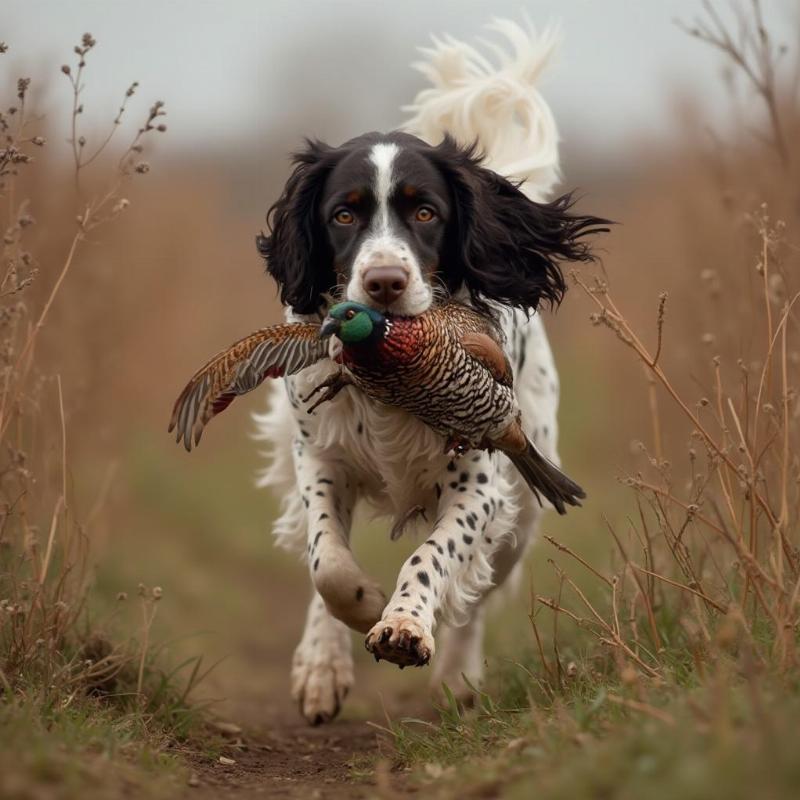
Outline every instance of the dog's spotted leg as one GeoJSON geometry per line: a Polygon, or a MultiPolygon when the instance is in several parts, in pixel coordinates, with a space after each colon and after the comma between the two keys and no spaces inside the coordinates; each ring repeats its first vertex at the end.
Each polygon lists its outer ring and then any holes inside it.
{"type": "Polygon", "coordinates": [[[330,460],[306,446],[297,457],[297,477],[303,503],[306,509],[308,538],[307,555],[309,568],[313,584],[332,616],[364,634],[379,619],[387,598],[376,582],[366,575],[356,562],[349,545],[350,528],[355,495],[355,486],[340,461],[330,460]]]}
{"type": "Polygon", "coordinates": [[[294,653],[291,675],[291,691],[293,699],[298,703],[301,714],[314,726],[332,720],[338,713],[342,703],[354,682],[353,665],[349,629],[329,613],[320,595],[315,591],[308,610],[303,636],[294,653]]]}
{"type": "Polygon", "coordinates": [[[490,584],[491,571],[487,560],[495,546],[492,534],[495,528],[492,524],[505,503],[494,483],[497,456],[480,453],[464,459],[450,461],[437,487],[440,493],[439,514],[430,537],[407,560],[400,571],[397,586],[380,620],[368,633],[365,644],[377,659],[385,659],[401,666],[424,666],[434,654],[433,630],[440,612],[447,611],[452,616],[462,615],[490,584]]]}

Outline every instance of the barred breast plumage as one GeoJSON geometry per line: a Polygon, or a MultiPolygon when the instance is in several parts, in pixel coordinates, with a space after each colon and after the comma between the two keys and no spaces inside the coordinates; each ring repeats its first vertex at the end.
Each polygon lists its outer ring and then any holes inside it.
{"type": "Polygon", "coordinates": [[[476,448],[486,440],[499,437],[518,416],[511,383],[503,384],[462,343],[462,337],[469,333],[489,337],[498,335],[486,320],[465,307],[453,303],[413,318],[387,318],[385,336],[377,342],[373,350],[353,345],[343,347],[343,362],[352,375],[356,385],[374,398],[412,413],[448,439],[455,438],[476,448]]]}

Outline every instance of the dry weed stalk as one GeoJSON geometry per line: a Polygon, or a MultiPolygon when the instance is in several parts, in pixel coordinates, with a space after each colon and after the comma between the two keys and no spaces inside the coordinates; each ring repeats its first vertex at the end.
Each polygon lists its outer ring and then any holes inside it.
{"type": "MultiPolygon", "coordinates": [[[[800,351],[800,248],[790,240],[785,222],[771,218],[766,203],[739,218],[752,234],[756,279],[730,274],[721,282],[722,268],[709,263],[698,277],[717,300],[725,300],[724,289],[748,292],[749,303],[731,334],[706,332],[702,343],[718,348],[719,355],[705,361],[708,393],[696,399],[688,394],[669,348],[667,294],[659,295],[655,317],[655,346],[651,348],[620,308],[603,279],[589,280],[573,272],[574,281],[594,306],[591,323],[609,329],[644,369],[654,452],[639,444],[647,466],[625,482],[635,493],[638,515],[629,517],[625,534],[607,523],[620,562],[610,577],[550,536],[547,541],[595,579],[600,598],[582,589],[555,563],[558,585],[570,589],[567,599],[536,598],[537,602],[588,630],[619,659],[649,678],[667,679],[681,668],[681,659],[690,653],[697,676],[718,674],[710,668],[735,657],[740,674],[750,680],[763,669],[790,676],[798,665],[797,643],[800,632],[800,402],[796,382],[800,351]],[[753,331],[756,356],[746,356],[741,331],[753,331]],[[676,430],[680,441],[688,441],[687,453],[675,449],[676,430]]],[[[708,20],[687,29],[690,34],[724,51],[748,79],[769,109],[772,131],[769,141],[783,166],[775,167],[775,186],[786,180],[785,165],[793,161],[789,143],[783,132],[776,63],[783,53],[764,28],[759,0],[752,0],[750,15],[738,12],[739,36],[734,36],[710,3],[704,3],[708,20]]],[[[787,218],[796,219],[796,206],[785,206],[787,218]]],[[[732,311],[738,305],[731,296],[726,305],[732,311]]],[[[786,198],[777,192],[777,204],[786,198]]]]}
{"type": "Polygon", "coordinates": [[[771,134],[762,138],[773,147],[784,165],[790,161],[790,151],[786,140],[781,114],[781,101],[777,78],[777,66],[788,49],[784,44],[776,45],[764,23],[760,0],[749,0],[749,14],[742,6],[734,5],[736,32],[724,20],[710,0],[702,0],[706,18],[698,18],[691,25],[677,20],[678,25],[688,34],[720,51],[747,81],[763,102],[768,114],[771,134]]]}
{"type": "MultiPolygon", "coordinates": [[[[537,601],[594,632],[600,642],[613,648],[650,677],[662,676],[669,665],[661,658],[664,621],[658,618],[661,610],[675,606],[676,598],[666,599],[666,592],[678,592],[683,627],[696,628],[707,643],[721,645],[715,633],[733,620],[737,647],[746,646],[758,663],[785,672],[797,666],[797,638],[800,625],[800,555],[798,521],[800,498],[800,461],[798,457],[800,409],[797,393],[789,380],[790,324],[797,330],[796,308],[800,291],[787,300],[775,316],[769,278],[783,226],[771,222],[764,208],[752,218],[758,236],[761,312],[766,323],[761,363],[755,377],[739,364],[739,383],[726,381],[721,356],[711,362],[714,396],[694,403],[683,395],[661,362],[667,298],[660,296],[656,318],[656,349],[652,353],[615,302],[603,280],[588,283],[576,272],[572,277],[597,309],[591,316],[592,323],[610,329],[644,366],[655,385],[671,402],[669,407],[687,422],[689,439],[701,446],[705,454],[703,472],[693,444],[689,453],[690,474],[683,484],[676,479],[676,468],[661,456],[648,458],[654,480],[638,475],[625,481],[638,493],[639,521],[629,520],[630,539],[642,549],[644,564],[631,557],[619,533],[608,525],[623,563],[619,574],[609,578],[565,546],[546,536],[552,545],[600,579],[608,594],[607,611],[602,610],[556,565],[560,584],[565,582],[589,617],[542,596],[537,601]],[[625,588],[633,593],[634,611],[626,628],[618,612],[620,595],[625,588]],[[644,613],[646,638],[633,623],[638,609],[644,613]]],[[[653,419],[653,431],[662,430],[662,419],[653,419]]],[[[658,405],[650,404],[651,413],[657,413],[658,405]]]]}
{"type": "MultiPolygon", "coordinates": [[[[141,696],[150,628],[154,617],[156,590],[149,594],[141,650],[135,653],[129,646],[113,647],[100,637],[83,631],[81,623],[87,588],[88,530],[74,514],[68,491],[68,458],[65,401],[60,378],[49,379],[37,369],[36,344],[88,234],[114,219],[130,204],[122,193],[131,176],[148,172],[149,166],[141,157],[146,136],[167,129],[159,120],[165,114],[161,101],[154,104],[106,177],[106,188],[94,195],[84,197],[80,176],[107,151],[138,84],[131,84],[109,131],[89,153],[87,136],[80,129],[87,53],[97,44],[88,32],[74,49],[78,60],[75,69],[66,64],[60,69],[70,80],[73,93],[70,140],[74,165],[77,207],[71,236],[60,264],[39,264],[27,245],[27,231],[36,224],[26,199],[19,199],[21,171],[35,168],[34,150],[46,146],[45,138],[30,131],[37,120],[28,117],[27,102],[32,80],[22,77],[17,83],[16,100],[0,114],[0,229],[4,235],[0,247],[0,685],[5,692],[40,694],[67,705],[78,692],[108,688],[121,670],[138,661],[137,693],[141,696]],[[60,437],[59,458],[60,485],[52,490],[41,476],[51,472],[45,442],[52,436],[60,437]],[[52,281],[37,309],[27,290],[44,276],[52,281]],[[52,407],[55,393],[58,412],[55,419],[45,411],[52,407]],[[40,542],[40,528],[47,530],[43,548],[40,542]]],[[[3,43],[0,56],[9,49],[3,43]]]]}

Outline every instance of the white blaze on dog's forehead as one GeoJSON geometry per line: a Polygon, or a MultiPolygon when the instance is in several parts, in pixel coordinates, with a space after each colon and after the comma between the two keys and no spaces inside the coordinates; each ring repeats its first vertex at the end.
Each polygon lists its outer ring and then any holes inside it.
{"type": "Polygon", "coordinates": [[[399,151],[398,145],[391,143],[381,143],[373,146],[370,152],[369,159],[376,167],[375,182],[375,193],[378,204],[378,212],[377,217],[379,226],[385,230],[388,228],[388,210],[389,196],[394,182],[393,163],[399,151]]]}

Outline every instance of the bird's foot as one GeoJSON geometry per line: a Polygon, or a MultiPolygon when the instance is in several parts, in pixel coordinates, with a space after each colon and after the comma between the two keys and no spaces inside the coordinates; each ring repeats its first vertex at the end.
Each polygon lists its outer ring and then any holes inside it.
{"type": "Polygon", "coordinates": [[[384,659],[396,664],[402,668],[406,666],[423,666],[429,663],[435,649],[434,639],[430,631],[417,619],[404,612],[392,612],[379,621],[368,633],[365,642],[366,649],[371,652],[377,661],[384,659]]]}
{"type": "Polygon", "coordinates": [[[456,458],[458,458],[465,454],[473,446],[466,440],[453,433],[447,440],[445,444],[444,451],[445,455],[450,455],[456,458]]]}
{"type": "Polygon", "coordinates": [[[331,375],[323,381],[304,397],[302,398],[302,402],[307,403],[318,393],[323,392],[321,396],[310,406],[307,409],[307,413],[311,414],[318,406],[327,401],[331,400],[345,387],[352,384],[352,380],[343,370],[339,370],[331,375]]]}
{"type": "Polygon", "coordinates": [[[420,515],[427,521],[424,507],[420,505],[415,505],[408,509],[394,524],[390,532],[390,537],[391,541],[395,541],[401,537],[405,531],[406,527],[420,515]]]}

